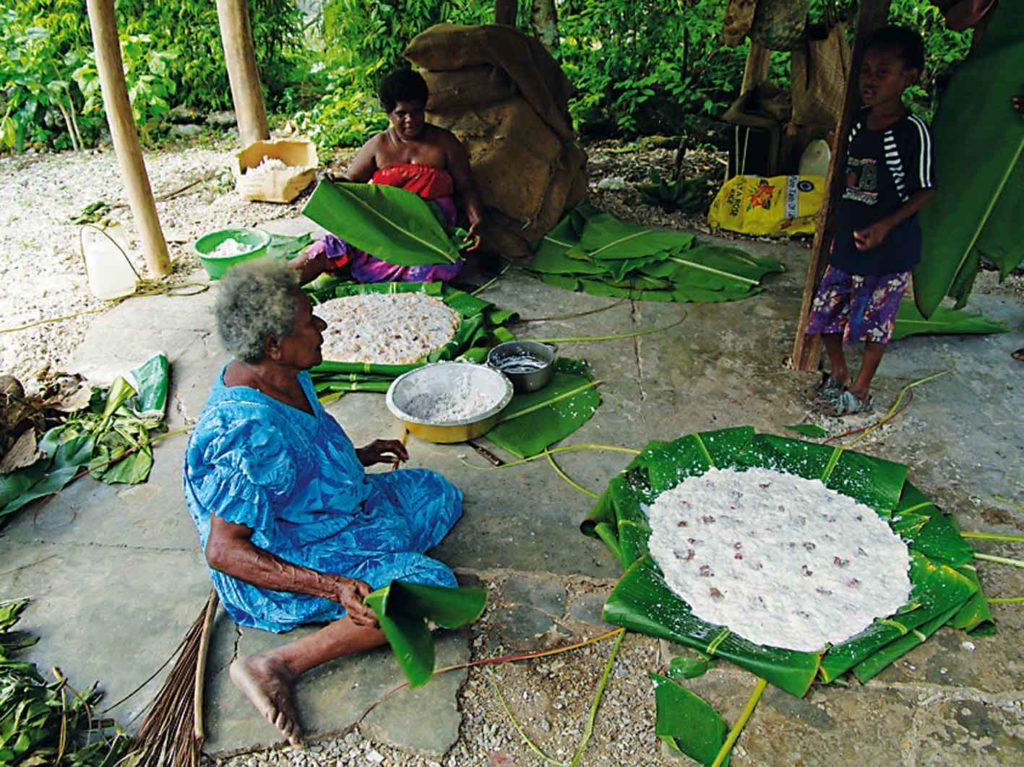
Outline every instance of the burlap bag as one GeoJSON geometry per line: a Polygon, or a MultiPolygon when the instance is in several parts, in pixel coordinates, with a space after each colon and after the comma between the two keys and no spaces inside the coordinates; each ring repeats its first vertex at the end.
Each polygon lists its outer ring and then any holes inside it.
{"type": "Polygon", "coordinates": [[[804,35],[810,0],[758,0],[756,10],[749,31],[750,39],[770,50],[792,50],[798,47],[804,35]]]}
{"type": "Polygon", "coordinates": [[[516,86],[504,72],[490,65],[479,65],[452,72],[438,72],[424,71],[423,75],[427,83],[430,95],[428,106],[429,111],[444,112],[457,108],[491,104],[505,100],[516,94],[516,86]]]}
{"type": "Polygon", "coordinates": [[[585,154],[575,141],[567,106],[571,87],[558,65],[542,45],[513,28],[500,26],[461,27],[439,24],[413,39],[405,56],[424,70],[431,93],[427,119],[454,132],[467,148],[475,180],[487,209],[481,229],[483,250],[517,260],[531,257],[533,246],[586,194],[585,154]]]}
{"type": "Polygon", "coordinates": [[[793,51],[791,61],[792,122],[796,125],[819,129],[825,132],[835,129],[845,98],[846,77],[851,65],[852,55],[843,24],[839,23],[830,28],[825,37],[807,38],[805,44],[793,51]]]}

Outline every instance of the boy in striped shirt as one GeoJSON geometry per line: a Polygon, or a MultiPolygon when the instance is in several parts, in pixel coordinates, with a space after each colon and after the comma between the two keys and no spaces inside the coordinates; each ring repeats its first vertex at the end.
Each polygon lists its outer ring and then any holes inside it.
{"type": "Polygon", "coordinates": [[[899,303],[906,289],[912,267],[921,259],[921,235],[916,213],[932,198],[935,186],[931,137],[927,124],[902,104],[902,92],[917,80],[924,66],[924,45],[918,32],[891,26],[878,30],[867,43],[859,83],[863,106],[850,133],[846,159],[846,187],[837,211],[837,227],[828,267],[812,306],[808,334],[821,334],[831,367],[818,389],[817,405],[825,412],[839,416],[872,410],[870,384],[891,337],[899,303]],[[843,344],[865,343],[860,370],[854,378],[847,366],[843,344]]]}

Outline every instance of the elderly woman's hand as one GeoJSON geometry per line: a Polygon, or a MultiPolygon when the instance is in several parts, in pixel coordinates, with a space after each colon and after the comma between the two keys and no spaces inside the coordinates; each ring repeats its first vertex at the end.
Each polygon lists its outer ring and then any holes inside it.
{"type": "Polygon", "coordinates": [[[356,449],[357,457],[364,467],[380,463],[395,465],[408,459],[408,453],[404,444],[398,440],[391,440],[378,439],[363,447],[356,449]]]}
{"type": "Polygon", "coordinates": [[[364,599],[372,590],[369,584],[361,580],[348,578],[341,576],[336,576],[335,585],[329,598],[344,607],[352,621],[356,626],[374,627],[378,625],[376,616],[372,609],[364,603],[364,599]]]}

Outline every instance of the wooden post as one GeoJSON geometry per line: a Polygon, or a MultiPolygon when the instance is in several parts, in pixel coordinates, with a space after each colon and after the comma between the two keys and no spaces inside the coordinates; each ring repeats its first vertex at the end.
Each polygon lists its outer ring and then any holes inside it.
{"type": "Polygon", "coordinates": [[[217,11],[233,103],[242,146],[248,146],[254,142],[268,138],[269,132],[263,97],[255,58],[247,0],[217,0],[217,11]]]}
{"type": "Polygon", "coordinates": [[[495,0],[495,23],[510,26],[516,26],[517,10],[517,4],[516,0],[495,0]]]}
{"type": "Polygon", "coordinates": [[[87,0],[87,10],[90,22],[105,112],[127,196],[149,271],[156,276],[162,277],[170,272],[171,265],[167,247],[161,228],[138,137],[125,82],[113,0],[87,0]]]}
{"type": "Polygon", "coordinates": [[[852,54],[851,68],[848,76],[845,99],[837,127],[826,181],[827,195],[819,215],[806,277],[800,316],[790,362],[792,368],[803,371],[817,369],[820,354],[820,337],[806,334],[812,302],[828,262],[828,254],[834,234],[838,204],[846,185],[845,164],[849,132],[859,105],[859,71],[863,57],[864,43],[868,36],[887,21],[891,0],[860,0],[857,25],[852,54]]]}
{"type": "Polygon", "coordinates": [[[761,44],[751,41],[745,66],[740,92],[741,96],[754,89],[766,80],[770,61],[770,51],[761,44]]]}

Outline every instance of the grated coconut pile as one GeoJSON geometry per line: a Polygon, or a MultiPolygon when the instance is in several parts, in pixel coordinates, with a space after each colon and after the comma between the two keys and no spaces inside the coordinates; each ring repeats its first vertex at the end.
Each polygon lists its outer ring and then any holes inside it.
{"type": "Polygon", "coordinates": [[[369,293],[333,299],[315,307],[315,313],[327,323],[322,350],[324,360],[381,364],[410,364],[445,345],[453,338],[461,320],[460,315],[435,297],[419,293],[386,294],[369,293]]]}
{"type": "Polygon", "coordinates": [[[741,471],[714,468],[701,476],[691,477],[657,497],[647,510],[652,531],[649,547],[671,590],[690,605],[695,615],[710,624],[721,625],[752,642],[791,650],[819,651],[857,635],[877,618],[887,618],[907,603],[911,588],[908,574],[909,556],[906,545],[872,509],[826,487],[822,482],[762,468],[741,471]]]}

